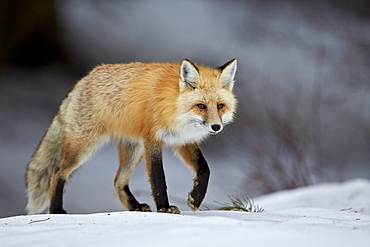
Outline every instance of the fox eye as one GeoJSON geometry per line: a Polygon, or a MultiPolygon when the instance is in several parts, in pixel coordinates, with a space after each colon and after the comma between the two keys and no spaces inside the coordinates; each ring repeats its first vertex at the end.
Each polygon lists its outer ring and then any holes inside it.
{"type": "Polygon", "coordinates": [[[220,103],[221,104],[217,104],[217,108],[220,109],[224,108],[225,105],[220,103]]]}
{"type": "Polygon", "coordinates": [[[206,105],[204,104],[197,104],[197,107],[200,109],[206,109],[206,105]]]}

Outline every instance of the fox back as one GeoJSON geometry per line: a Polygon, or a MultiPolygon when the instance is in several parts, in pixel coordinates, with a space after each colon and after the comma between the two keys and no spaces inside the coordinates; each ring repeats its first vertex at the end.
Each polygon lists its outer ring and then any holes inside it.
{"type": "Polygon", "coordinates": [[[82,121],[85,126],[99,129],[109,135],[117,135],[130,137],[155,138],[160,139],[170,145],[177,145],[201,140],[211,134],[215,134],[221,131],[224,125],[232,121],[236,107],[236,101],[232,92],[235,67],[221,73],[224,68],[214,69],[203,66],[197,66],[186,60],[182,63],[140,63],[101,65],[97,67],[78,83],[72,93],[74,98],[81,99],[69,104],[78,104],[74,108],[79,108],[79,111],[65,113],[71,116],[71,120],[82,121]]]}

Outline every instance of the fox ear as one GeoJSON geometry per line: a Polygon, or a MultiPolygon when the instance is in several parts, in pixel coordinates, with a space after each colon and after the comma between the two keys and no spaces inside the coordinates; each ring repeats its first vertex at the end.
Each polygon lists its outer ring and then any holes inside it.
{"type": "Polygon", "coordinates": [[[233,59],[222,66],[218,68],[221,72],[220,79],[221,85],[222,83],[223,88],[227,89],[231,91],[233,88],[234,84],[234,80],[237,68],[237,60],[235,59],[233,59]]]}
{"type": "Polygon", "coordinates": [[[198,68],[190,61],[186,59],[185,58],[182,62],[180,69],[180,91],[184,91],[186,89],[196,89],[199,81],[199,75],[198,68]]]}

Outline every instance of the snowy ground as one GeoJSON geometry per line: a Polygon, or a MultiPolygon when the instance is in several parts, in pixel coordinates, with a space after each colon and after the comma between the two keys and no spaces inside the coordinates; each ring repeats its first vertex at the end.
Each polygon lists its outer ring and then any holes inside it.
{"type": "Polygon", "coordinates": [[[179,215],[152,213],[126,212],[120,212],[78,215],[43,215],[19,216],[0,219],[0,246],[162,246],[239,246],[271,246],[278,247],[298,246],[302,247],[309,246],[347,246],[366,247],[370,246],[370,181],[357,179],[341,184],[332,183],[293,190],[280,192],[254,199],[265,211],[261,213],[255,213],[216,211],[183,212],[179,215]]]}

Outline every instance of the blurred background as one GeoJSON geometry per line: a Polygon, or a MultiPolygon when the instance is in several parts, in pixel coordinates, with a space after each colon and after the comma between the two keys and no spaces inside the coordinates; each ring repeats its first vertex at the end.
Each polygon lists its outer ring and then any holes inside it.
{"type": "MultiPolygon", "coordinates": [[[[159,0],[122,1],[106,0],[29,0],[9,1],[0,1],[0,217],[23,214],[26,201],[24,176],[27,164],[55,114],[60,103],[76,82],[93,67],[102,63],[170,61],[180,61],[185,58],[195,62],[217,67],[234,58],[238,60],[237,82],[234,89],[240,103],[236,120],[220,134],[209,139],[201,146],[211,168],[211,179],[204,205],[211,208],[215,200],[225,202],[228,194],[241,194],[254,197],[262,194],[325,182],[348,180],[355,177],[370,178],[370,1],[362,0],[276,0],[181,1],[159,0]]],[[[118,165],[117,153],[113,145],[109,144],[102,148],[88,163],[77,171],[68,183],[65,195],[65,208],[70,213],[87,213],[122,210],[113,187],[113,181],[118,165]]],[[[172,149],[165,149],[164,161],[170,201],[184,210],[190,210],[186,205],[187,192],[191,190],[193,173],[172,154],[172,149]]],[[[138,166],[131,180],[131,187],[138,200],[153,205],[143,163],[138,166]]]]}

